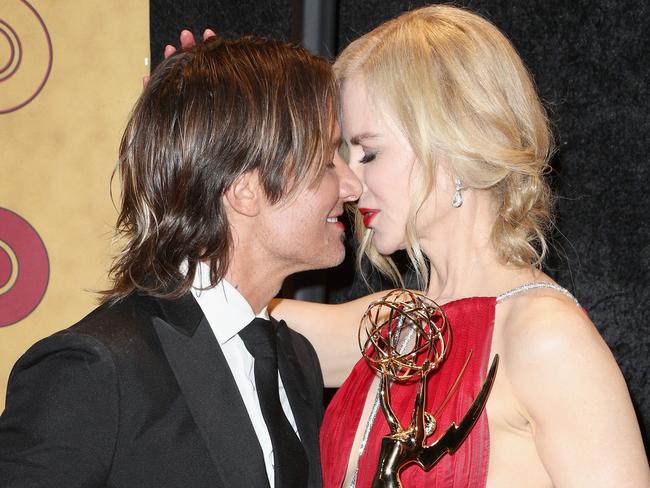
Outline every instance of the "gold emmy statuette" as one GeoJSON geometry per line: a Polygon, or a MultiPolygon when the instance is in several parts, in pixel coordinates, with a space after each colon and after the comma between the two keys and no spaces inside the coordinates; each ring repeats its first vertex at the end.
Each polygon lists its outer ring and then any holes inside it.
{"type": "MultiPolygon", "coordinates": [[[[381,375],[379,398],[383,411],[391,430],[391,435],[383,436],[377,470],[372,484],[373,488],[401,488],[400,470],[414,462],[427,472],[446,454],[455,452],[465,439],[477,421],[485,405],[496,374],[498,363],[498,354],[493,360],[486,379],[476,398],[459,424],[453,422],[439,438],[428,445],[425,440],[434,433],[437,427],[435,416],[425,410],[427,376],[441,367],[451,343],[451,330],[442,309],[425,295],[402,289],[396,289],[370,304],[361,321],[359,329],[359,344],[363,355],[369,365],[381,375]],[[397,382],[419,381],[419,388],[416,396],[410,426],[403,428],[390,405],[390,381],[397,382]],[[367,338],[362,340],[363,332],[367,338]]],[[[468,355],[464,365],[470,360],[468,355]]]]}

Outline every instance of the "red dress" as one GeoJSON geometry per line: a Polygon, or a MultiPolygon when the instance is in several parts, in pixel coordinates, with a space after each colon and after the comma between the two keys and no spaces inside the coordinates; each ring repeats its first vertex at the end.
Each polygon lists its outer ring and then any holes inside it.
{"type": "MultiPolygon", "coordinates": [[[[494,320],[496,298],[463,298],[442,306],[452,330],[452,342],[447,358],[439,371],[429,376],[425,409],[433,413],[441,404],[460,372],[470,350],[472,355],[458,387],[437,419],[438,428],[428,442],[438,438],[454,420],[459,423],[478,393],[487,373],[494,320]]],[[[362,358],[333,398],[326,412],[321,431],[321,455],[323,467],[323,488],[340,488],[346,474],[348,461],[359,421],[374,374],[362,358]]],[[[401,479],[405,488],[445,487],[484,487],[486,482],[489,450],[489,437],[487,416],[484,410],[468,437],[454,454],[444,456],[437,465],[427,472],[413,464],[401,471],[401,479]]],[[[382,436],[391,433],[380,407],[376,417],[360,460],[356,486],[362,488],[370,487],[376,470],[382,436]]],[[[392,385],[391,390],[391,404],[402,425],[406,426],[410,423],[417,386],[417,382],[407,385],[392,385]]]]}

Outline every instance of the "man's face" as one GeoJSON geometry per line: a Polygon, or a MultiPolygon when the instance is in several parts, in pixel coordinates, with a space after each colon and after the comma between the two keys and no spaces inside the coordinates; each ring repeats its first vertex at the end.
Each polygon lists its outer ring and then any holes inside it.
{"type": "Polygon", "coordinates": [[[329,162],[322,173],[314,182],[282,202],[265,207],[260,222],[260,244],[265,250],[271,265],[276,264],[286,269],[286,275],[305,270],[326,268],[340,264],[345,254],[344,242],[344,224],[337,219],[343,212],[343,202],[357,200],[361,190],[359,181],[339,154],[337,150],[340,140],[340,130],[337,124],[333,136],[329,162]]]}

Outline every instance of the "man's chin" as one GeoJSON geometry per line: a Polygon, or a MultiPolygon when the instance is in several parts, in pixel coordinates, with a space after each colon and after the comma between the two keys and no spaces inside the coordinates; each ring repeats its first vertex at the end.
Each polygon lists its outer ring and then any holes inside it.
{"type": "Polygon", "coordinates": [[[339,265],[344,261],[345,255],[345,248],[342,241],[336,244],[340,248],[335,252],[331,252],[326,261],[321,263],[318,269],[325,269],[335,267],[339,265]]]}
{"type": "Polygon", "coordinates": [[[330,267],[334,267],[338,266],[344,261],[345,257],[345,252],[343,252],[340,257],[338,257],[335,261],[330,267]]]}

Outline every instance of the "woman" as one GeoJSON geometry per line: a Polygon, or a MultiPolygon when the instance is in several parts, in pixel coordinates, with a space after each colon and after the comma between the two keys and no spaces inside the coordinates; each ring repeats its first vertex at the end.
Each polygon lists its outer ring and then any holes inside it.
{"type": "MultiPolygon", "coordinates": [[[[492,358],[499,353],[499,370],[484,413],[462,447],[426,473],[413,464],[402,471],[404,487],[443,486],[650,486],[650,476],[638,427],[625,382],[606,344],[575,299],[538,269],[546,252],[545,234],[551,222],[551,197],[544,177],[553,148],[547,119],[527,70],[507,39],[491,23],[465,10],[448,6],[431,6],[403,14],[353,42],[336,61],[335,70],[342,93],[342,129],[351,167],[364,187],[356,211],[363,251],[382,272],[399,279],[388,255],[405,248],[428,296],[443,305],[454,339],[445,364],[429,378],[425,408],[436,416],[438,429],[428,442],[441,435],[452,421],[459,421],[476,395],[492,358]],[[472,356],[449,402],[444,399],[471,351],[472,356]]],[[[369,486],[375,472],[381,440],[390,431],[378,406],[378,378],[359,357],[356,336],[358,322],[367,306],[378,294],[340,305],[322,305],[280,300],[272,312],[309,337],[319,354],[327,386],[338,386],[348,376],[329,406],[320,435],[325,487],[369,486]]],[[[409,423],[417,385],[393,385],[390,392],[393,408],[404,426],[409,423]]]]}

